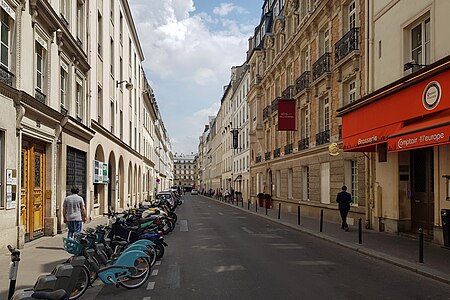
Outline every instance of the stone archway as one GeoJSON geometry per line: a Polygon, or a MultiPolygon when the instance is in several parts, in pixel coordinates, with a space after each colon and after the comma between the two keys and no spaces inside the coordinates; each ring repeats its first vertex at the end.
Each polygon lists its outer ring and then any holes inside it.
{"type": "Polygon", "coordinates": [[[137,203],[138,203],[142,202],[143,194],[143,185],[142,187],[143,178],[141,168],[141,166],[139,166],[138,171],[138,192],[137,203]]]}
{"type": "Polygon", "coordinates": [[[108,163],[108,190],[107,203],[107,207],[112,207],[113,211],[117,211],[116,191],[117,187],[116,168],[116,163],[115,156],[113,151],[110,152],[108,163]]]}
{"type": "Polygon", "coordinates": [[[124,180],[125,182],[124,173],[124,165],[123,158],[124,157],[120,156],[119,161],[119,166],[118,173],[119,179],[117,195],[119,204],[121,209],[125,208],[125,199],[124,180]]]}
{"type": "Polygon", "coordinates": [[[137,192],[138,194],[137,187],[137,167],[135,163],[133,170],[134,168],[133,177],[133,197],[132,201],[133,205],[136,204],[137,204],[137,192]]]}
{"type": "Polygon", "coordinates": [[[131,161],[128,166],[128,200],[127,204],[131,205],[132,203],[133,185],[132,167],[131,161]]]}
{"type": "MultiPolygon", "coordinates": [[[[94,197],[93,202],[91,206],[91,209],[93,209],[95,215],[98,215],[104,212],[105,212],[105,195],[106,189],[104,184],[98,183],[94,183],[94,197]]],[[[101,162],[105,162],[105,157],[103,147],[99,144],[96,149],[95,153],[94,160],[101,162]]]]}

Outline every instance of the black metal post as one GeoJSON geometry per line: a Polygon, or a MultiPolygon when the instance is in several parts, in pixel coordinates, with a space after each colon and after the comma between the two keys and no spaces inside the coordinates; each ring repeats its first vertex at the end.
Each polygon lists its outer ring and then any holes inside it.
{"type": "Polygon", "coordinates": [[[362,244],[362,218],[359,218],[359,244],[362,244]]]}
{"type": "Polygon", "coordinates": [[[423,263],[424,262],[423,257],[423,250],[424,242],[423,229],[421,228],[419,228],[419,263],[423,263]]]}
{"type": "Polygon", "coordinates": [[[298,225],[300,225],[300,206],[298,206],[298,225]]]}
{"type": "Polygon", "coordinates": [[[323,230],[323,209],[321,209],[320,218],[320,232],[324,231],[323,230]]]}
{"type": "Polygon", "coordinates": [[[255,210],[257,213],[258,209],[257,208],[259,203],[258,202],[257,200],[255,203],[255,210]]]}
{"type": "Polygon", "coordinates": [[[248,200],[248,204],[247,207],[248,205],[248,210],[250,210],[250,200],[248,200]]]}
{"type": "Polygon", "coordinates": [[[267,216],[268,212],[268,206],[266,202],[264,203],[265,205],[265,213],[267,216]]]}
{"type": "Polygon", "coordinates": [[[243,208],[243,202],[244,204],[243,199],[243,197],[241,200],[241,208],[243,208]]]}
{"type": "Polygon", "coordinates": [[[10,284],[9,287],[8,296],[7,300],[12,299],[13,296],[15,291],[17,275],[20,259],[20,251],[13,248],[12,246],[8,245],[7,247],[11,254],[11,259],[9,273],[10,284]]]}
{"type": "Polygon", "coordinates": [[[280,219],[281,215],[280,216],[281,212],[281,203],[279,203],[278,208],[278,219],[280,219]]]}

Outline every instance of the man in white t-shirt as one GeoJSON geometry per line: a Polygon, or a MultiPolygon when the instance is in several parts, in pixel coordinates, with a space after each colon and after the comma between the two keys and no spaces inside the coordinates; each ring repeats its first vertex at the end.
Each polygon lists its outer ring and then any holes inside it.
{"type": "Polygon", "coordinates": [[[66,197],[63,203],[63,209],[64,223],[66,223],[68,227],[68,238],[72,238],[74,233],[81,232],[83,222],[86,222],[86,211],[83,198],[78,195],[79,191],[78,187],[74,186],[71,189],[72,194],[66,197]]]}

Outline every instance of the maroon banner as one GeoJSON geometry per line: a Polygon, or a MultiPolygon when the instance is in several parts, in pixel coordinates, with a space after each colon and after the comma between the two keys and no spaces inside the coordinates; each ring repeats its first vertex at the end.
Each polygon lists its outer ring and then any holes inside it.
{"type": "Polygon", "coordinates": [[[278,104],[278,131],[295,131],[296,129],[296,101],[293,99],[279,99],[278,104]]]}

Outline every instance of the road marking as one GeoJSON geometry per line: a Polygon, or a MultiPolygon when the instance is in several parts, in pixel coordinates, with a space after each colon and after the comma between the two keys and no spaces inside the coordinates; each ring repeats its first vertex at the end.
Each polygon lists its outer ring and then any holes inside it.
{"type": "Polygon", "coordinates": [[[241,271],[246,269],[243,266],[239,265],[231,265],[229,266],[218,266],[214,268],[214,272],[219,273],[226,272],[237,271],[241,271]]]}
{"type": "Polygon", "coordinates": [[[306,266],[319,266],[332,265],[335,263],[328,261],[322,261],[319,260],[315,261],[294,261],[293,263],[297,265],[306,266]]]}
{"type": "Polygon", "coordinates": [[[247,217],[243,216],[239,216],[235,217],[232,218],[236,219],[247,219],[247,217]]]}
{"type": "Polygon", "coordinates": [[[255,236],[263,238],[273,239],[278,238],[282,238],[281,236],[274,234],[254,234],[255,236]]]}
{"type": "Polygon", "coordinates": [[[218,214],[223,216],[224,214],[222,212],[218,212],[218,214]]]}
{"type": "Polygon", "coordinates": [[[200,219],[214,219],[211,217],[200,217],[200,219]]]}
{"type": "Polygon", "coordinates": [[[151,276],[157,276],[159,271],[159,269],[154,269],[151,274],[151,276]]]}
{"type": "Polygon", "coordinates": [[[302,249],[305,248],[295,243],[284,243],[286,244],[280,243],[274,243],[270,245],[273,246],[277,248],[278,249],[284,250],[295,249],[302,249]]]}
{"type": "Polygon", "coordinates": [[[149,282],[146,289],[149,290],[153,290],[155,285],[155,282],[149,282]]]}
{"type": "Polygon", "coordinates": [[[180,281],[181,276],[181,272],[180,267],[177,262],[176,264],[169,265],[168,270],[168,276],[167,281],[169,289],[170,288],[180,288],[181,284],[180,285],[181,279],[180,281]]]}
{"type": "Polygon", "coordinates": [[[143,300],[150,300],[151,298],[149,295],[148,297],[144,297],[143,300]]]}
{"type": "Polygon", "coordinates": [[[155,262],[156,267],[157,266],[161,265],[161,261],[159,260],[155,262]]]}
{"type": "Polygon", "coordinates": [[[183,232],[187,232],[189,230],[188,227],[188,221],[186,220],[180,220],[180,231],[183,232]]]}
{"type": "Polygon", "coordinates": [[[244,231],[249,234],[254,234],[254,232],[245,227],[241,227],[243,231],[244,231]]]}

